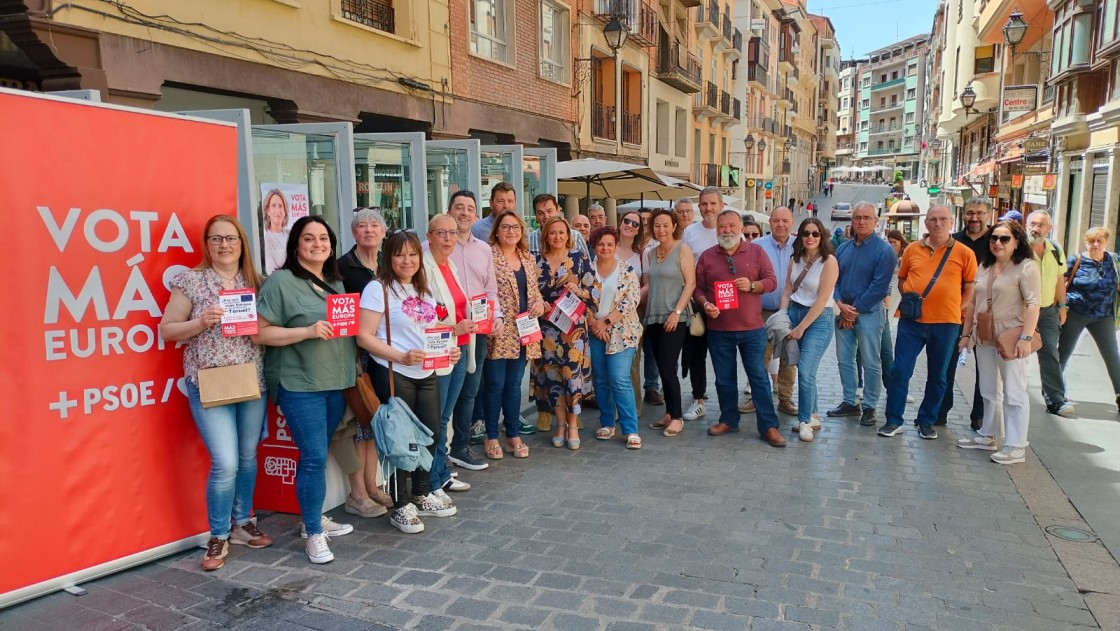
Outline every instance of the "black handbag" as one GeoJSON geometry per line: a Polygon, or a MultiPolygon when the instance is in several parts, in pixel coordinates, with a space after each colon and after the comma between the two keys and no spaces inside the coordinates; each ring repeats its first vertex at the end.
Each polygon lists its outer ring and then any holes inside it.
{"type": "Polygon", "coordinates": [[[951,240],[932,278],[922,294],[918,294],[914,292],[902,292],[900,302],[898,308],[900,318],[910,320],[919,320],[922,316],[922,306],[924,299],[930,292],[936,283],[950,254],[951,250],[956,242],[951,240]]]}

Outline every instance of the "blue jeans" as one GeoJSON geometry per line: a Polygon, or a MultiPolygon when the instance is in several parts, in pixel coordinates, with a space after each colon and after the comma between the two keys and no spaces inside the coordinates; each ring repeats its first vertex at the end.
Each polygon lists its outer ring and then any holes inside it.
{"type": "Polygon", "coordinates": [[[206,409],[202,407],[198,387],[187,380],[187,394],[191,412],[211,459],[211,465],[206,488],[206,500],[211,536],[223,539],[228,538],[232,522],[239,526],[249,523],[257,471],[257,446],[260,441],[266,415],[266,402],[265,398],[206,409]]]}
{"type": "Polygon", "coordinates": [[[856,355],[858,351],[863,373],[863,409],[874,409],[880,397],[882,388],[882,375],[881,348],[884,322],[883,318],[884,312],[882,308],[877,308],[870,312],[859,314],[852,328],[848,329],[836,328],[837,358],[843,393],[844,402],[854,406],[857,401],[857,390],[859,378],[857,374],[856,355]]]}
{"type": "Polygon", "coordinates": [[[760,434],[771,428],[780,427],[773,401],[770,379],[764,360],[766,341],[765,328],[748,331],[707,331],[707,349],[711,357],[716,379],[717,394],[720,407],[720,422],[737,428],[739,424],[737,370],[735,360],[737,351],[740,356],[746,372],[756,410],[757,427],[760,434]]]}
{"type": "MultiPolygon", "coordinates": [[[[455,404],[451,420],[453,429],[449,453],[453,455],[469,446],[470,428],[473,421],[485,418],[483,401],[483,397],[478,396],[478,392],[483,380],[483,371],[486,361],[486,356],[488,348],[488,338],[483,335],[475,335],[475,371],[471,373],[466,373],[458,400],[455,404]]],[[[461,361],[466,362],[465,356],[461,361]]]]}
{"type": "Polygon", "coordinates": [[[917,425],[924,427],[932,426],[937,419],[947,384],[947,372],[957,347],[959,324],[926,324],[900,318],[895,343],[894,364],[888,390],[886,410],[886,423],[893,425],[903,425],[908,387],[914,371],[917,357],[924,347],[927,355],[927,377],[923,399],[918,410],[917,425]]]}
{"type": "MultiPolygon", "coordinates": [[[[467,376],[468,358],[467,359],[468,345],[458,346],[462,354],[459,361],[453,365],[450,373],[436,377],[439,394],[440,418],[440,429],[436,445],[436,449],[431,470],[431,489],[441,488],[450,481],[451,477],[447,462],[448,449],[447,442],[447,427],[452,414],[457,408],[458,401],[467,376]]],[[[464,431],[469,439],[469,417],[468,415],[467,427],[464,431]]],[[[473,411],[473,402],[470,409],[473,411]]]]}
{"type": "MultiPolygon", "coordinates": [[[[798,364],[798,418],[801,423],[808,423],[812,414],[817,411],[818,401],[816,381],[819,364],[832,339],[834,326],[832,307],[826,307],[806,330],[799,341],[800,357],[798,364]]],[[[791,301],[787,310],[791,324],[795,327],[799,325],[808,313],[810,308],[791,301]]]]}
{"type": "Polygon", "coordinates": [[[630,378],[636,348],[626,348],[614,354],[606,354],[606,343],[592,335],[589,339],[593,379],[600,412],[600,427],[614,427],[617,419],[624,435],[634,434],[638,432],[638,422],[635,397],[630,378]]]}
{"type": "Polygon", "coordinates": [[[496,440],[499,435],[499,417],[503,415],[507,438],[515,438],[519,436],[519,422],[522,391],[522,382],[527,362],[524,347],[519,358],[513,359],[488,359],[484,378],[484,392],[482,398],[485,404],[485,423],[487,439],[496,440]]]}
{"type": "Polygon", "coordinates": [[[890,310],[884,307],[883,312],[883,330],[880,348],[882,382],[884,389],[889,383],[890,374],[893,370],[893,345],[890,310]]]}
{"type": "Polygon", "coordinates": [[[279,389],[277,403],[285,417],[295,443],[300,453],[296,479],[296,494],[303,523],[309,535],[322,533],[321,518],[326,489],[325,475],[329,441],[341,420],[345,406],[345,400],[341,390],[314,392],[296,392],[287,390],[281,385],[279,389]]]}

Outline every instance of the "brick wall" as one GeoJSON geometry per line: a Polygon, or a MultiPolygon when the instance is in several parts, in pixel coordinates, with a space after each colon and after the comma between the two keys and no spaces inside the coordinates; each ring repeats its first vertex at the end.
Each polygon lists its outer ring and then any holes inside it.
{"type": "MultiPolygon", "coordinates": [[[[516,6],[516,21],[514,32],[516,51],[513,67],[472,55],[470,49],[468,0],[449,0],[452,77],[452,92],[456,96],[510,109],[544,116],[574,123],[576,116],[571,86],[539,78],[539,0],[511,0],[516,6]]],[[[556,0],[560,4],[568,5],[570,24],[577,19],[576,8],[573,3],[556,0]]],[[[569,52],[576,46],[572,41],[569,52]]],[[[500,133],[501,129],[488,130],[500,133]]],[[[575,74],[572,67],[568,74],[575,74]]],[[[576,56],[569,54],[569,59],[576,56]]]]}

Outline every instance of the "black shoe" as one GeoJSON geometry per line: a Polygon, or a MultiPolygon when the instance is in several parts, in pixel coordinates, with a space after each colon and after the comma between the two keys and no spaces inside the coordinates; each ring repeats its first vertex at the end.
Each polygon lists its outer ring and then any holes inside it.
{"type": "Polygon", "coordinates": [[[647,389],[644,394],[643,401],[648,404],[653,405],[664,405],[664,399],[660,393],[655,389],[647,389]]]}
{"type": "Polygon", "coordinates": [[[876,411],[872,408],[863,408],[860,420],[860,426],[875,426],[877,423],[876,411]]]}
{"type": "Polygon", "coordinates": [[[448,461],[459,467],[475,471],[484,470],[490,465],[484,460],[477,457],[469,447],[455,452],[448,455],[448,461]]]}
{"type": "Polygon", "coordinates": [[[847,402],[843,402],[835,408],[826,412],[827,417],[858,417],[862,415],[861,407],[849,404],[847,402]]]}
{"type": "Polygon", "coordinates": [[[933,440],[937,439],[938,435],[932,426],[920,426],[918,431],[919,435],[922,439],[933,440]]]}
{"type": "Polygon", "coordinates": [[[947,424],[947,418],[943,417],[936,419],[934,423],[935,426],[946,426],[947,424]]]}
{"type": "Polygon", "coordinates": [[[970,427],[974,431],[978,431],[982,428],[983,419],[981,418],[979,419],[971,419],[970,427]]]}

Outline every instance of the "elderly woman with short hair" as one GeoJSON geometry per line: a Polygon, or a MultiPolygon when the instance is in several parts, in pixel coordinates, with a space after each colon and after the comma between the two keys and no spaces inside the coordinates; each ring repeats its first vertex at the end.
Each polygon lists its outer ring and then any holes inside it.
{"type": "Polygon", "coordinates": [[[1064,370],[1084,330],[1088,329],[1101,355],[1113,386],[1116,403],[1120,408],[1120,359],[1115,334],[1115,319],[1117,290],[1120,285],[1120,266],[1116,255],[1109,251],[1110,230],[1103,227],[1092,227],[1084,234],[1086,251],[1079,255],[1069,257],[1067,268],[1067,318],[1059,336],[1059,360],[1064,370]]]}

